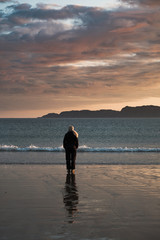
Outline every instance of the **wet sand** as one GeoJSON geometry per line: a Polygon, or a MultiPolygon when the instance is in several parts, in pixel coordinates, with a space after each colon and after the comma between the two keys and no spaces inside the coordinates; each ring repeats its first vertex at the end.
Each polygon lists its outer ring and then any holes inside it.
{"type": "Polygon", "coordinates": [[[76,175],[67,175],[66,170],[64,165],[0,165],[0,240],[51,240],[64,239],[70,240],[74,239],[85,240],[160,240],[160,165],[133,165],[77,165],[76,175]]]}

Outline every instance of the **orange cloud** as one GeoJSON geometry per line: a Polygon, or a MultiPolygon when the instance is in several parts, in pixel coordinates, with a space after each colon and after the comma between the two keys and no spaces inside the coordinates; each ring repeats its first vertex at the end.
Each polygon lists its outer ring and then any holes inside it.
{"type": "MultiPolygon", "coordinates": [[[[21,109],[23,104],[26,108],[31,106],[31,101],[33,101],[32,108],[36,108],[41,109],[54,103],[60,107],[66,107],[69,103],[76,107],[82,106],[81,102],[96,104],[96,102],[122,102],[135,101],[138,99],[145,99],[148,97],[158,96],[160,88],[159,80],[160,76],[159,67],[159,36],[160,18],[158,9],[139,8],[123,9],[117,10],[113,12],[109,12],[103,9],[73,6],[67,6],[61,9],[35,8],[31,8],[28,4],[12,6],[13,11],[7,16],[2,13],[0,32],[0,87],[1,96],[0,99],[8,110],[15,109],[21,109]]],[[[0,109],[4,108],[1,103],[0,109]]]]}

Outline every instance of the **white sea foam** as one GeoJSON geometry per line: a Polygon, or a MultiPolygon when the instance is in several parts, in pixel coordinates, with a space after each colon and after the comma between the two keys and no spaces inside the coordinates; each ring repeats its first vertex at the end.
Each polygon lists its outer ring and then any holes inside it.
{"type": "MultiPolygon", "coordinates": [[[[123,147],[101,147],[103,148],[97,147],[91,147],[84,145],[83,145],[79,147],[78,151],[81,152],[123,152],[160,152],[160,148],[147,148],[139,147],[135,148],[123,147]]],[[[27,147],[21,147],[13,145],[0,145],[0,151],[12,152],[63,152],[64,150],[62,146],[58,147],[41,147],[33,145],[31,145],[27,147]]]]}

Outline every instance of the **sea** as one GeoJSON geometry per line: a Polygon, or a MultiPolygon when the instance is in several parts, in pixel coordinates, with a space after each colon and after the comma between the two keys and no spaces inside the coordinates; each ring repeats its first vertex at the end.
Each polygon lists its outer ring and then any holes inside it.
{"type": "Polygon", "coordinates": [[[90,119],[86,118],[80,119],[76,118],[72,119],[68,118],[56,119],[34,118],[36,119],[0,119],[0,164],[65,164],[65,155],[63,147],[63,139],[65,134],[68,130],[68,125],[73,125],[78,133],[79,135],[79,147],[77,153],[76,165],[95,165],[121,164],[139,165],[160,165],[160,118],[102,118],[90,119]]]}

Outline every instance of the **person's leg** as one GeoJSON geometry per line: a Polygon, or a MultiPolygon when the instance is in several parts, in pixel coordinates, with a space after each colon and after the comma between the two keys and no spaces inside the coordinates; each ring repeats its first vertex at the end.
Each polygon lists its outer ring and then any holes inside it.
{"type": "Polygon", "coordinates": [[[75,168],[76,152],[76,149],[73,149],[71,155],[71,162],[72,160],[71,165],[71,169],[74,170],[75,168]]]}
{"type": "Polygon", "coordinates": [[[66,155],[66,166],[67,170],[70,170],[70,152],[67,148],[65,151],[66,155]]]}

